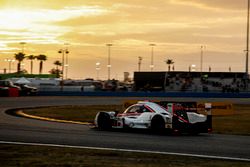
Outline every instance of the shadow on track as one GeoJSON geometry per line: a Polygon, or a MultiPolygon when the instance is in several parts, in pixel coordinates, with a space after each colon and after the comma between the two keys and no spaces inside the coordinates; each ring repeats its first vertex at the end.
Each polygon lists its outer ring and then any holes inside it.
{"type": "Polygon", "coordinates": [[[212,135],[210,134],[198,134],[182,133],[177,133],[170,130],[166,130],[159,132],[155,132],[149,129],[117,129],[115,128],[107,130],[103,130],[93,126],[90,126],[90,129],[94,131],[111,132],[116,132],[132,134],[141,134],[157,136],[181,136],[179,137],[183,136],[198,137],[208,137],[212,135]]]}

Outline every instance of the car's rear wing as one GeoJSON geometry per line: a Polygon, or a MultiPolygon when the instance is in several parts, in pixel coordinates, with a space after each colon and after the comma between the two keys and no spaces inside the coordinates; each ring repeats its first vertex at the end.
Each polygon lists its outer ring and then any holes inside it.
{"type": "MultiPolygon", "coordinates": [[[[197,111],[196,103],[194,102],[171,102],[169,103],[164,103],[164,106],[162,107],[165,107],[169,113],[173,115],[173,123],[176,125],[172,125],[179,127],[179,122],[175,120],[181,120],[181,122],[187,123],[186,126],[193,126],[189,121],[187,114],[189,112],[193,112],[199,114],[197,111]]],[[[205,132],[211,132],[212,130],[212,104],[210,103],[205,103],[203,112],[201,114],[206,116],[206,118],[205,122],[195,124],[195,128],[200,129],[200,128],[205,132]]],[[[180,127],[183,128],[185,127],[180,127]]]]}

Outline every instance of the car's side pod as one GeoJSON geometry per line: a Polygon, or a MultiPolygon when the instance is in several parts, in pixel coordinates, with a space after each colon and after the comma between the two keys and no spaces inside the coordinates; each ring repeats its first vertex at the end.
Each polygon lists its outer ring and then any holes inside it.
{"type": "Polygon", "coordinates": [[[95,120],[96,122],[96,127],[102,130],[108,130],[112,128],[112,122],[109,114],[105,112],[99,112],[96,116],[95,120]]]}

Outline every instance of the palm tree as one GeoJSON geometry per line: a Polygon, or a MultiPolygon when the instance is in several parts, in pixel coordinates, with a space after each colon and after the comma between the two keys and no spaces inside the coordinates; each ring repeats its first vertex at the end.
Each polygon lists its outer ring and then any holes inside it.
{"type": "Polygon", "coordinates": [[[170,71],[171,65],[174,64],[173,60],[172,59],[169,59],[165,60],[165,62],[168,66],[168,71],[170,71]]]}
{"type": "Polygon", "coordinates": [[[62,73],[62,72],[59,68],[59,66],[62,66],[62,63],[61,62],[57,60],[57,61],[54,62],[54,65],[56,65],[56,69],[53,68],[51,71],[51,74],[56,74],[56,77],[59,78],[62,73]]]}
{"type": "Polygon", "coordinates": [[[17,73],[20,73],[21,71],[21,63],[25,58],[25,54],[21,52],[15,54],[15,58],[18,62],[17,67],[17,73]]]}
{"type": "Polygon", "coordinates": [[[33,74],[33,60],[36,59],[36,56],[32,55],[27,56],[27,59],[30,60],[31,65],[30,66],[30,73],[33,74]]]}
{"type": "Polygon", "coordinates": [[[47,60],[47,56],[42,54],[41,54],[37,56],[36,55],[37,60],[40,60],[39,69],[39,74],[42,74],[43,66],[43,61],[46,61],[47,60]]]}
{"type": "Polygon", "coordinates": [[[62,66],[62,63],[61,62],[57,60],[57,61],[54,62],[54,65],[56,65],[56,69],[58,70],[59,66],[62,66]]]}
{"type": "Polygon", "coordinates": [[[60,77],[62,73],[63,72],[59,69],[52,68],[49,72],[51,74],[55,74],[57,78],[61,78],[60,77]]]}

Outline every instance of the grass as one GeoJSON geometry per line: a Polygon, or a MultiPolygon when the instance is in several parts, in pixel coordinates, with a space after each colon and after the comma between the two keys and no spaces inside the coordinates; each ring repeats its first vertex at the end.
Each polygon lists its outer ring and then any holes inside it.
{"type": "MultiPolygon", "coordinates": [[[[38,116],[59,119],[77,121],[88,122],[92,123],[98,111],[112,111],[116,110],[121,112],[122,110],[122,105],[94,105],[92,106],[63,106],[55,107],[39,108],[25,109],[24,112],[25,113],[38,116]]],[[[235,105],[234,107],[235,111],[236,111],[234,115],[220,116],[213,116],[213,133],[231,134],[250,135],[250,105],[235,105]]]]}
{"type": "Polygon", "coordinates": [[[24,167],[30,166],[45,167],[49,166],[58,167],[82,167],[86,166],[88,167],[92,166],[99,167],[124,167],[128,166],[139,167],[171,167],[175,166],[182,167],[211,167],[209,166],[218,167],[250,167],[250,162],[229,161],[212,159],[178,156],[157,154],[141,153],[120,152],[116,151],[88,150],[90,149],[64,148],[41,146],[28,146],[22,145],[0,144],[0,157],[1,167],[17,167],[15,166],[24,167]]]}
{"type": "Polygon", "coordinates": [[[226,134],[245,135],[250,135],[250,105],[236,105],[238,104],[234,105],[235,113],[234,115],[220,116],[214,116],[213,119],[213,131],[216,133],[226,134]]]}

